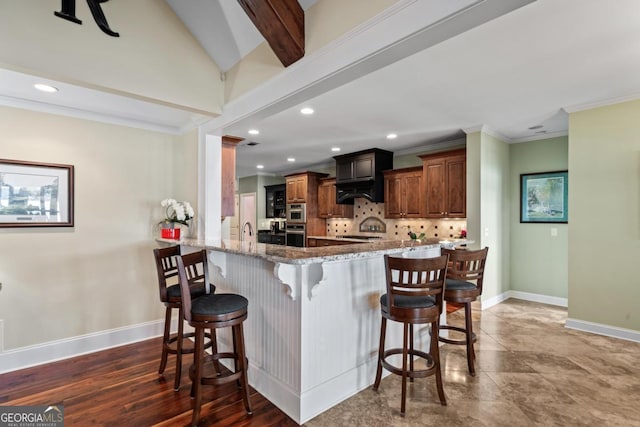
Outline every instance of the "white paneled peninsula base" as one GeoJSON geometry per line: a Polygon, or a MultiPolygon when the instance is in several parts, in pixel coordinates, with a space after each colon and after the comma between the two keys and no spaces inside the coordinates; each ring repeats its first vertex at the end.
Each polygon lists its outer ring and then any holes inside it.
{"type": "MultiPolygon", "coordinates": [[[[218,293],[229,292],[241,294],[249,300],[249,314],[245,326],[245,343],[250,364],[249,381],[252,386],[300,425],[372,384],[375,377],[381,318],[379,304],[379,296],[386,291],[383,255],[435,257],[441,255],[438,239],[423,242],[401,241],[381,241],[315,248],[299,248],[225,240],[217,244],[194,240],[180,241],[186,251],[204,247],[209,251],[210,271],[218,293]]],[[[401,347],[401,327],[389,321],[387,336],[388,345],[401,347]]],[[[413,332],[421,339],[421,347],[428,348],[428,325],[413,332]]],[[[223,346],[228,345],[230,337],[222,335],[223,346]]]]}

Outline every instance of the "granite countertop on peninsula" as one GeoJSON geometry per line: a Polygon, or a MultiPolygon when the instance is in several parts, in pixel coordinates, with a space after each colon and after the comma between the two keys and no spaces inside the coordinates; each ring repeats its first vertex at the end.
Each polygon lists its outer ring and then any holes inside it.
{"type": "Polygon", "coordinates": [[[373,256],[387,254],[399,254],[403,252],[440,247],[439,239],[435,238],[425,239],[421,241],[401,240],[386,240],[360,241],[350,244],[335,246],[299,248],[295,247],[234,240],[210,241],[195,239],[182,239],[178,241],[158,238],[158,242],[180,245],[260,258],[274,262],[293,264],[311,264],[332,261],[340,261],[353,259],[366,258],[373,256]]]}

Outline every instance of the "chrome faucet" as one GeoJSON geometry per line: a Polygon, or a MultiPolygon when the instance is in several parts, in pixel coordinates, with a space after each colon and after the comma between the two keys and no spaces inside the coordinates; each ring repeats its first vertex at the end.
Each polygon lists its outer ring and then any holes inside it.
{"type": "Polygon", "coordinates": [[[241,240],[242,242],[244,239],[244,233],[247,226],[248,224],[249,230],[249,237],[252,237],[253,233],[253,229],[251,223],[248,221],[244,223],[242,227],[241,240]]]}

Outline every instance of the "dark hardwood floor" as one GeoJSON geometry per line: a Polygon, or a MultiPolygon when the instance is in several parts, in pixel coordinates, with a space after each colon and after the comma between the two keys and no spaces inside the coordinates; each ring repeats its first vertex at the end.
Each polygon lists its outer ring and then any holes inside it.
{"type": "MultiPolygon", "coordinates": [[[[63,404],[65,426],[86,426],[90,425],[127,427],[132,426],[190,426],[192,412],[188,371],[193,358],[187,355],[183,359],[183,373],[180,391],[173,391],[175,357],[170,357],[164,375],[157,375],[162,341],[158,338],[57,362],[0,375],[0,405],[40,405],[63,404]]],[[[245,412],[241,394],[235,383],[218,386],[204,386],[203,391],[203,402],[200,426],[298,426],[295,422],[253,389],[250,394],[254,415],[248,416],[245,412]]]]}

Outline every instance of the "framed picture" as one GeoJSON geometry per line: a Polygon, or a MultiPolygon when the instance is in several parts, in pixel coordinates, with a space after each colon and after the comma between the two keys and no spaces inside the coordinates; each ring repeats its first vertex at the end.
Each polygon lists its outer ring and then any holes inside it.
{"type": "Polygon", "coordinates": [[[0,227],[72,227],[74,223],[74,167],[69,165],[52,164],[0,159],[0,227]]]}
{"type": "Polygon", "coordinates": [[[542,173],[520,174],[520,223],[568,223],[568,171],[555,171],[542,173]]]}

